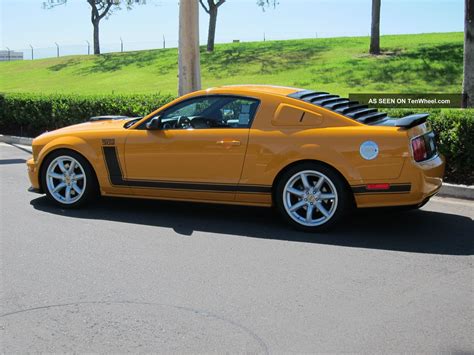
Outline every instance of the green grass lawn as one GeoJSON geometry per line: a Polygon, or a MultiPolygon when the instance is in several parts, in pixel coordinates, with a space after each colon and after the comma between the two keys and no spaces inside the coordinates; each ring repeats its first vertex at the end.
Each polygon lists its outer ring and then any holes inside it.
{"type": "MultiPolygon", "coordinates": [[[[461,91],[462,79],[463,33],[437,33],[433,34],[381,36],[383,55],[374,57],[367,54],[369,43],[369,37],[357,37],[260,42],[217,45],[214,53],[201,52],[203,87],[233,84],[265,84],[282,85],[327,91],[342,95],[354,92],[448,92],[457,93],[461,91]]],[[[166,49],[107,54],[96,56],[72,56],[49,59],[0,63],[0,92],[73,93],[83,94],[136,93],[163,93],[175,95],[177,90],[177,49],[166,49]]]]}

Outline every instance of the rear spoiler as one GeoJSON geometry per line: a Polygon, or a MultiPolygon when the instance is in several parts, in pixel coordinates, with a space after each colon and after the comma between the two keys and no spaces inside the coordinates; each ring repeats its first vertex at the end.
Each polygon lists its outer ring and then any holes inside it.
{"type": "Polygon", "coordinates": [[[379,122],[372,123],[376,125],[388,126],[399,127],[408,129],[424,123],[428,120],[429,114],[424,113],[422,114],[414,114],[401,118],[395,118],[387,117],[386,119],[379,122]]]}

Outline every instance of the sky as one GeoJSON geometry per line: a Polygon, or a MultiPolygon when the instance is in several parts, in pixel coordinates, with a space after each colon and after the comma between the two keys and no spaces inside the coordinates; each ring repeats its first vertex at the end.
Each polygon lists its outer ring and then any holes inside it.
{"type": "MultiPolygon", "coordinates": [[[[229,0],[220,7],[217,27],[216,42],[223,43],[234,40],[251,41],[282,39],[351,36],[367,36],[370,31],[371,0],[280,0],[276,9],[270,8],[264,12],[256,6],[256,0],[229,0]]],[[[44,57],[56,55],[55,41],[59,44],[62,54],[87,54],[87,40],[92,41],[92,26],[90,22],[90,7],[85,0],[68,0],[67,4],[47,10],[42,8],[43,0],[0,0],[1,36],[0,48],[26,51],[25,58],[29,59],[30,43],[35,49],[35,57],[44,57]]],[[[147,0],[147,5],[136,6],[130,11],[123,9],[114,13],[110,18],[101,22],[100,35],[103,52],[120,51],[120,38],[122,38],[125,50],[161,48],[165,37],[167,47],[176,47],[178,38],[178,0],[147,0]]],[[[382,0],[381,21],[381,34],[396,34],[463,31],[463,0],[382,0]]],[[[204,45],[207,39],[208,16],[201,8],[200,13],[200,41],[204,45]]]]}

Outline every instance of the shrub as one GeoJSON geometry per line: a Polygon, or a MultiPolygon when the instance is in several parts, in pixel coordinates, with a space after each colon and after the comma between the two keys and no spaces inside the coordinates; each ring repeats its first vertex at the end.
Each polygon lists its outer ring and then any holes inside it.
{"type": "Polygon", "coordinates": [[[156,95],[103,95],[87,96],[65,95],[58,94],[52,95],[22,94],[0,94],[0,131],[3,133],[30,136],[35,136],[47,130],[52,130],[69,125],[86,121],[92,116],[107,115],[143,116],[153,111],[174,98],[170,96],[156,95]]]}
{"type": "Polygon", "coordinates": [[[418,113],[425,112],[430,113],[429,121],[437,136],[438,147],[441,153],[446,156],[447,164],[445,176],[446,181],[471,185],[474,184],[474,109],[460,110],[461,109],[414,110],[400,109],[398,110],[388,110],[389,114],[394,117],[401,117],[413,113],[418,113]]]}

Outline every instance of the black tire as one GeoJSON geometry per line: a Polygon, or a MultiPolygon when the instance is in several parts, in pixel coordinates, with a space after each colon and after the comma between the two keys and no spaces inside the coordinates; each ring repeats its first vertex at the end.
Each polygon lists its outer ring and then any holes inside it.
{"type": "MultiPolygon", "coordinates": [[[[40,178],[43,191],[45,192],[49,200],[50,200],[61,207],[70,209],[84,206],[94,200],[99,196],[99,191],[97,179],[94,170],[88,161],[81,155],[71,150],[65,149],[59,149],[49,154],[45,159],[42,165],[40,178]],[[68,157],[74,159],[80,166],[85,176],[83,184],[83,194],[75,201],[70,203],[62,202],[53,196],[52,192],[50,190],[50,185],[48,185],[47,174],[48,169],[55,160],[61,157],[68,157]]],[[[58,178],[59,181],[54,180],[56,183],[61,182],[58,178]]],[[[75,190],[73,193],[76,194],[75,190]]]]}
{"type": "MultiPolygon", "coordinates": [[[[348,189],[347,184],[339,174],[331,168],[322,164],[314,162],[306,162],[291,167],[280,176],[276,184],[274,192],[274,202],[279,213],[285,221],[297,229],[308,232],[324,232],[329,230],[335,226],[353,206],[353,197],[348,189]],[[326,185],[329,191],[335,187],[337,201],[330,218],[322,224],[307,226],[295,220],[285,206],[285,199],[287,194],[284,187],[291,182],[297,174],[306,171],[311,171],[321,174],[331,182],[332,186],[326,185]]],[[[332,206],[333,200],[326,200],[326,206],[332,206]]],[[[302,202],[303,197],[296,197],[298,202],[302,202]]],[[[320,214],[319,210],[314,206],[316,215],[320,214]]],[[[307,207],[303,206],[302,209],[307,213],[307,207]]],[[[323,185],[322,189],[326,189],[323,185]]]]}

